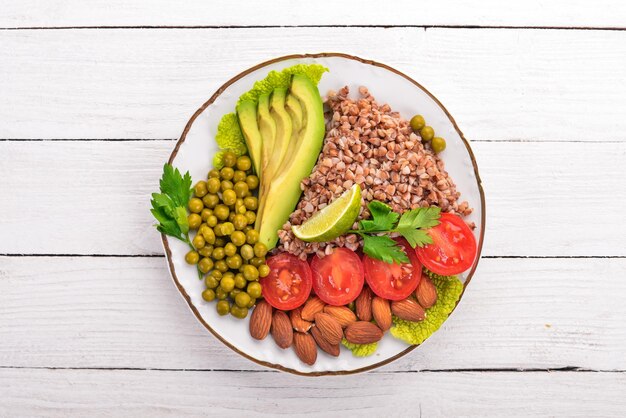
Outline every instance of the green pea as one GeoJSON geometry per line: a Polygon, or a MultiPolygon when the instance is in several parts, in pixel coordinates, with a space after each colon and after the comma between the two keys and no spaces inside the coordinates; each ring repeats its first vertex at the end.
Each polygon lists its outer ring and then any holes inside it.
{"type": "Polygon", "coordinates": [[[235,285],[235,283],[234,278],[233,278],[229,276],[225,276],[221,279],[220,284],[220,288],[222,288],[225,292],[229,292],[233,290],[235,285]]]}
{"type": "Polygon", "coordinates": [[[240,253],[243,259],[245,260],[249,260],[254,257],[254,254],[252,246],[248,244],[244,244],[240,249],[240,253]]]}
{"type": "Polygon", "coordinates": [[[216,294],[214,290],[212,289],[205,289],[202,293],[202,298],[206,301],[210,302],[214,300],[216,298],[216,294]]]}
{"type": "Polygon", "coordinates": [[[425,141],[429,141],[433,139],[434,135],[434,131],[432,127],[428,126],[424,126],[420,131],[421,138],[425,141]]]}
{"type": "Polygon", "coordinates": [[[188,221],[190,230],[191,229],[198,229],[202,222],[202,220],[201,216],[196,213],[192,213],[188,215],[188,221]]]}
{"type": "Polygon", "coordinates": [[[259,178],[255,175],[250,175],[246,178],[246,182],[249,188],[249,190],[254,190],[258,187],[259,183],[259,178]]]}
{"type": "Polygon", "coordinates": [[[232,223],[234,219],[234,216],[237,214],[233,212],[231,212],[229,216],[229,217],[228,221],[232,223]]]}
{"type": "Polygon", "coordinates": [[[199,260],[199,256],[198,252],[191,250],[193,251],[190,251],[186,254],[185,259],[188,264],[197,264],[199,260]]]}
{"type": "Polygon", "coordinates": [[[226,151],[223,155],[223,162],[225,167],[234,167],[237,161],[237,156],[234,152],[230,151],[226,151]]]}
{"type": "Polygon", "coordinates": [[[249,226],[255,223],[256,219],[256,215],[254,212],[250,211],[246,211],[244,216],[247,218],[249,226]]]}
{"type": "MultiPolygon", "coordinates": [[[[244,229],[247,225],[247,219],[244,215],[240,214],[236,214],[233,218],[232,223],[233,223],[236,230],[240,231],[244,229]]],[[[245,233],[244,235],[244,241],[245,239],[245,233]]]]}
{"type": "MultiPolygon", "coordinates": [[[[237,214],[240,214],[245,215],[247,210],[244,204],[237,206],[236,209],[237,214]]],[[[248,219],[246,216],[246,221],[247,223],[248,219]]]]}
{"type": "Polygon", "coordinates": [[[230,236],[235,230],[233,223],[229,222],[225,222],[222,224],[222,229],[221,227],[224,236],[230,236]]]}
{"type": "Polygon", "coordinates": [[[212,209],[216,207],[219,204],[220,200],[218,195],[216,194],[206,194],[202,199],[202,200],[204,204],[207,208],[212,209]]]}
{"type": "Polygon", "coordinates": [[[210,179],[211,178],[219,178],[220,175],[219,170],[215,169],[211,169],[213,170],[210,170],[207,177],[210,179]]]}
{"type": "Polygon", "coordinates": [[[214,264],[212,259],[208,258],[204,257],[206,258],[203,258],[199,261],[198,266],[199,270],[203,273],[207,273],[208,272],[212,269],[214,264]]]}
{"type": "Polygon", "coordinates": [[[229,214],[229,210],[227,206],[222,204],[216,206],[214,210],[214,214],[217,218],[219,220],[224,221],[228,218],[229,214]]]}
{"type": "Polygon", "coordinates": [[[192,243],[192,245],[197,249],[202,249],[205,245],[206,244],[205,240],[202,235],[198,234],[193,238],[192,243]]]}
{"type": "Polygon", "coordinates": [[[228,293],[229,298],[233,300],[237,297],[236,296],[242,292],[242,290],[238,289],[234,289],[228,293]]]}
{"type": "Polygon", "coordinates": [[[234,279],[235,281],[235,287],[239,289],[244,289],[242,288],[246,287],[247,282],[242,273],[238,273],[236,274],[234,279]]]}
{"type": "Polygon", "coordinates": [[[207,275],[205,278],[205,284],[208,289],[213,289],[217,288],[219,284],[219,280],[215,277],[211,275],[207,275]]]}
{"type": "Polygon", "coordinates": [[[253,257],[253,258],[249,260],[249,263],[258,269],[263,263],[264,265],[264,258],[258,257],[253,257]]]}
{"type": "Polygon", "coordinates": [[[206,222],[209,227],[215,227],[217,224],[218,220],[216,216],[214,215],[210,215],[206,221],[206,222]]]}
{"type": "Polygon", "coordinates": [[[253,281],[257,280],[259,276],[259,272],[257,268],[252,265],[248,264],[243,267],[243,275],[245,279],[249,281],[253,281]]]}
{"type": "Polygon", "coordinates": [[[261,296],[262,290],[261,284],[258,282],[252,282],[248,284],[247,288],[247,292],[251,298],[258,298],[261,296]]]}
{"type": "Polygon", "coordinates": [[[239,319],[245,319],[248,313],[248,309],[245,307],[233,306],[230,310],[231,315],[239,319]]]}
{"type": "Polygon", "coordinates": [[[216,308],[219,315],[224,316],[228,314],[230,310],[230,305],[228,301],[224,300],[220,300],[216,305],[216,308]]]}
{"type": "Polygon", "coordinates": [[[270,271],[269,265],[263,264],[258,267],[260,277],[265,277],[269,275],[270,271]]]}
{"type": "Polygon", "coordinates": [[[188,206],[189,210],[193,213],[200,213],[204,207],[203,201],[201,199],[197,198],[194,197],[189,200],[188,206]]]}
{"type": "Polygon", "coordinates": [[[256,305],[256,300],[255,298],[251,298],[249,304],[248,302],[247,308],[249,308],[249,309],[256,305]]]}
{"type": "Polygon", "coordinates": [[[213,250],[213,246],[210,244],[206,244],[203,248],[198,250],[198,253],[203,257],[210,257],[213,250]]]}
{"type": "Polygon", "coordinates": [[[228,296],[228,292],[227,292],[223,289],[221,287],[217,287],[215,290],[217,298],[220,300],[225,300],[228,296]]]}
{"type": "Polygon", "coordinates": [[[232,243],[238,247],[243,245],[246,241],[246,236],[243,232],[239,231],[235,231],[231,233],[230,238],[232,243]]]}
{"type": "Polygon", "coordinates": [[[250,169],[252,164],[251,159],[247,156],[243,155],[245,156],[241,156],[237,159],[236,166],[238,170],[246,171],[250,169]]]}
{"type": "Polygon", "coordinates": [[[232,179],[234,175],[234,171],[232,167],[225,167],[220,170],[220,176],[222,180],[230,180],[232,179]]]}
{"type": "Polygon", "coordinates": [[[255,229],[251,226],[247,226],[242,230],[246,235],[247,238],[249,236],[247,235],[249,231],[253,230],[255,229]]]}
{"type": "Polygon", "coordinates": [[[225,260],[220,260],[215,262],[215,267],[213,267],[223,273],[227,272],[229,270],[225,260]]]}
{"type": "Polygon", "coordinates": [[[251,245],[252,245],[256,244],[259,239],[259,233],[256,229],[252,229],[247,232],[246,233],[246,242],[251,245]]]}
{"type": "Polygon", "coordinates": [[[216,236],[215,238],[215,233],[213,229],[209,227],[205,227],[203,231],[202,235],[206,243],[211,244],[215,244],[216,236]]]}
{"type": "Polygon", "coordinates": [[[258,207],[258,199],[255,197],[246,197],[244,200],[244,204],[247,209],[253,211],[257,209],[258,207]]]}
{"type": "Polygon", "coordinates": [[[242,292],[237,295],[236,294],[235,301],[236,305],[242,308],[243,308],[247,307],[248,303],[249,303],[251,298],[247,293],[243,292],[242,292]]]}
{"type": "Polygon", "coordinates": [[[235,183],[233,187],[234,191],[236,194],[236,196],[240,198],[244,198],[247,194],[249,190],[248,186],[245,182],[241,181],[236,183],[235,183]]]}
{"type": "Polygon", "coordinates": [[[247,176],[245,172],[240,170],[238,170],[234,172],[233,180],[232,181],[236,183],[237,182],[241,181],[245,181],[245,180],[247,176]]]}
{"type": "Polygon", "coordinates": [[[212,258],[215,260],[222,260],[225,256],[225,249],[222,247],[215,247],[212,253],[212,258]]]}
{"type": "Polygon", "coordinates": [[[207,183],[204,181],[199,181],[194,187],[194,195],[200,198],[207,194],[207,183]]]}
{"type": "Polygon", "coordinates": [[[223,277],[223,273],[217,270],[212,270],[210,274],[213,278],[214,277],[219,280],[220,279],[223,277]]]}
{"type": "Polygon", "coordinates": [[[226,240],[223,238],[216,238],[214,245],[217,246],[223,247],[226,243],[226,240]]]}
{"type": "Polygon", "coordinates": [[[236,201],[237,197],[236,191],[231,189],[230,189],[223,191],[222,197],[224,204],[228,206],[234,205],[236,201]]]}
{"type": "Polygon", "coordinates": [[[233,184],[231,181],[227,180],[223,180],[221,183],[220,190],[223,192],[227,190],[229,190],[233,188],[233,184]]]}
{"type": "Polygon", "coordinates": [[[412,117],[410,121],[410,125],[413,130],[413,131],[418,132],[425,126],[425,120],[423,116],[421,115],[416,115],[412,117]]]}
{"type": "Polygon", "coordinates": [[[212,210],[208,208],[204,208],[201,212],[200,216],[202,221],[206,222],[209,217],[212,216],[213,211],[212,210]]]}
{"type": "Polygon", "coordinates": [[[225,255],[229,257],[235,255],[237,251],[237,247],[231,242],[230,242],[226,244],[224,248],[225,255]]]}
{"type": "Polygon", "coordinates": [[[438,137],[436,137],[432,139],[431,147],[432,145],[433,150],[435,153],[439,153],[445,150],[446,146],[446,142],[444,138],[438,137]]]}
{"type": "Polygon", "coordinates": [[[258,242],[255,244],[254,245],[254,253],[256,257],[263,257],[267,254],[268,250],[265,244],[258,242]]]}
{"type": "Polygon", "coordinates": [[[229,257],[226,260],[227,265],[232,269],[239,269],[242,265],[242,261],[243,263],[241,256],[237,254],[234,255],[229,257]]]}

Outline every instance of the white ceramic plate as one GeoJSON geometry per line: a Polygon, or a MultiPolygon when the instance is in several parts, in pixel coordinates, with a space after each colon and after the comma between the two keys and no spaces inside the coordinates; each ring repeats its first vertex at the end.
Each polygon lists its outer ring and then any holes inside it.
{"type": "MultiPolygon", "coordinates": [[[[212,158],[217,149],[214,139],[219,121],[224,114],[233,112],[238,97],[250,89],[255,81],[262,79],[272,70],[278,70],[300,63],[319,63],[329,68],[318,85],[322,97],[330,90],[337,90],[346,85],[350,87],[351,93],[357,95],[359,86],[366,86],[379,103],[388,103],[405,118],[417,113],[422,114],[438,135],[447,139],[447,149],[442,155],[447,169],[462,194],[461,198],[468,201],[475,210],[468,220],[475,222],[477,227],[475,231],[480,251],[484,230],[484,198],[476,164],[469,145],[451,117],[439,101],[416,82],[399,72],[385,65],[342,54],[318,54],[281,57],[258,65],[236,76],[219,89],[193,116],[187,125],[170,158],[170,163],[184,172],[189,170],[194,182],[204,178],[211,167],[212,158]]],[[[300,362],[292,349],[281,350],[270,337],[260,342],[250,337],[248,330],[249,315],[245,320],[217,316],[214,302],[206,303],[200,295],[204,289],[204,282],[199,280],[195,268],[186,264],[183,258],[189,248],[180,241],[163,236],[163,241],[171,274],[178,288],[195,315],[205,327],[224,343],[238,353],[260,364],[295,373],[311,375],[352,373],[371,369],[389,363],[415,348],[395,339],[387,333],[373,356],[362,358],[353,357],[349,350],[343,348],[338,359],[319,351],[317,361],[312,367],[300,362]]],[[[467,286],[476,265],[471,270],[462,275],[462,279],[467,286]]]]}

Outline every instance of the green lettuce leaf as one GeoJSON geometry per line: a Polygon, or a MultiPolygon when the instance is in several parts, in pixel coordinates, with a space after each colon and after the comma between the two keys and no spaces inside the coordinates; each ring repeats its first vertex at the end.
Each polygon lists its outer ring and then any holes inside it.
{"type": "MultiPolygon", "coordinates": [[[[259,95],[273,91],[276,87],[289,88],[292,74],[303,74],[310,78],[317,86],[324,72],[328,71],[327,67],[317,64],[298,64],[279,71],[272,71],[263,79],[255,82],[252,89],[240,96],[238,103],[244,100],[250,100],[257,101],[259,95]]],[[[245,154],[247,150],[244,138],[239,125],[237,117],[235,113],[228,113],[222,117],[218,125],[218,129],[215,139],[220,149],[214,157],[213,164],[215,168],[220,169],[223,167],[223,156],[224,152],[229,150],[234,152],[238,156],[245,154]]]]}
{"type": "Polygon", "coordinates": [[[348,342],[344,337],[342,340],[342,345],[349,349],[355,357],[366,357],[372,355],[376,351],[378,343],[364,344],[355,344],[348,342]]]}
{"type": "Polygon", "coordinates": [[[420,322],[413,322],[402,320],[393,315],[393,321],[394,325],[390,331],[393,336],[411,345],[420,344],[433,334],[442,325],[454,308],[463,290],[463,285],[459,279],[455,276],[439,276],[426,270],[426,273],[432,280],[437,289],[438,298],[436,303],[430,308],[426,310],[427,315],[425,320],[420,322]]]}

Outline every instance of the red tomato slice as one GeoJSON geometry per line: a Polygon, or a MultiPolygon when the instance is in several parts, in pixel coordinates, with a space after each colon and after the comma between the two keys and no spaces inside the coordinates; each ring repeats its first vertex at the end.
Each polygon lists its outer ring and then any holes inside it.
{"type": "Polygon", "coordinates": [[[440,224],[428,230],[429,234],[434,242],[421,248],[415,248],[417,256],[426,268],[437,274],[444,275],[453,275],[461,273],[471,267],[477,254],[477,244],[473,233],[460,216],[448,213],[443,213],[440,218],[440,224]]]}
{"type": "Polygon", "coordinates": [[[307,262],[302,260],[295,256],[287,253],[282,253],[267,259],[266,263],[270,268],[270,274],[259,281],[262,287],[262,293],[265,300],[276,309],[285,310],[291,310],[296,308],[303,304],[308,298],[311,291],[312,283],[312,275],[311,270],[307,262]]]}
{"type": "Polygon", "coordinates": [[[311,262],[311,266],[313,279],[313,288],[318,297],[327,304],[338,306],[345,305],[356,299],[360,293],[362,289],[364,281],[364,270],[360,259],[356,253],[346,248],[336,248],[333,253],[322,258],[315,256],[311,262]]]}
{"type": "Polygon", "coordinates": [[[421,279],[422,273],[422,266],[410,245],[404,238],[395,238],[399,245],[403,247],[409,258],[410,263],[400,264],[394,263],[390,264],[380,260],[375,259],[365,255],[363,259],[365,278],[372,291],[379,297],[390,300],[402,300],[407,298],[417,287],[421,279]]]}

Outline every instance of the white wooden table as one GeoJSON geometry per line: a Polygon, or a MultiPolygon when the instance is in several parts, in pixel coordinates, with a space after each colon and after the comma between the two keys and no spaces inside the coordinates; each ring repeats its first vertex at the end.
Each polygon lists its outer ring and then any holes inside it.
{"type": "Polygon", "coordinates": [[[464,1],[336,2],[281,0],[271,2],[207,1],[49,1],[3,1],[0,12],[0,416],[176,416],[192,415],[455,416],[626,416],[626,115],[626,3],[619,1],[464,1]],[[262,368],[224,348],[193,318],[171,282],[148,208],[162,166],[189,116],[229,77],[256,63],[282,54],[336,50],[384,62],[409,74],[433,92],[453,114],[475,151],[487,194],[487,230],[482,262],[460,306],[442,329],[416,351],[394,363],[367,374],[333,378],[302,378],[262,368]]]}

